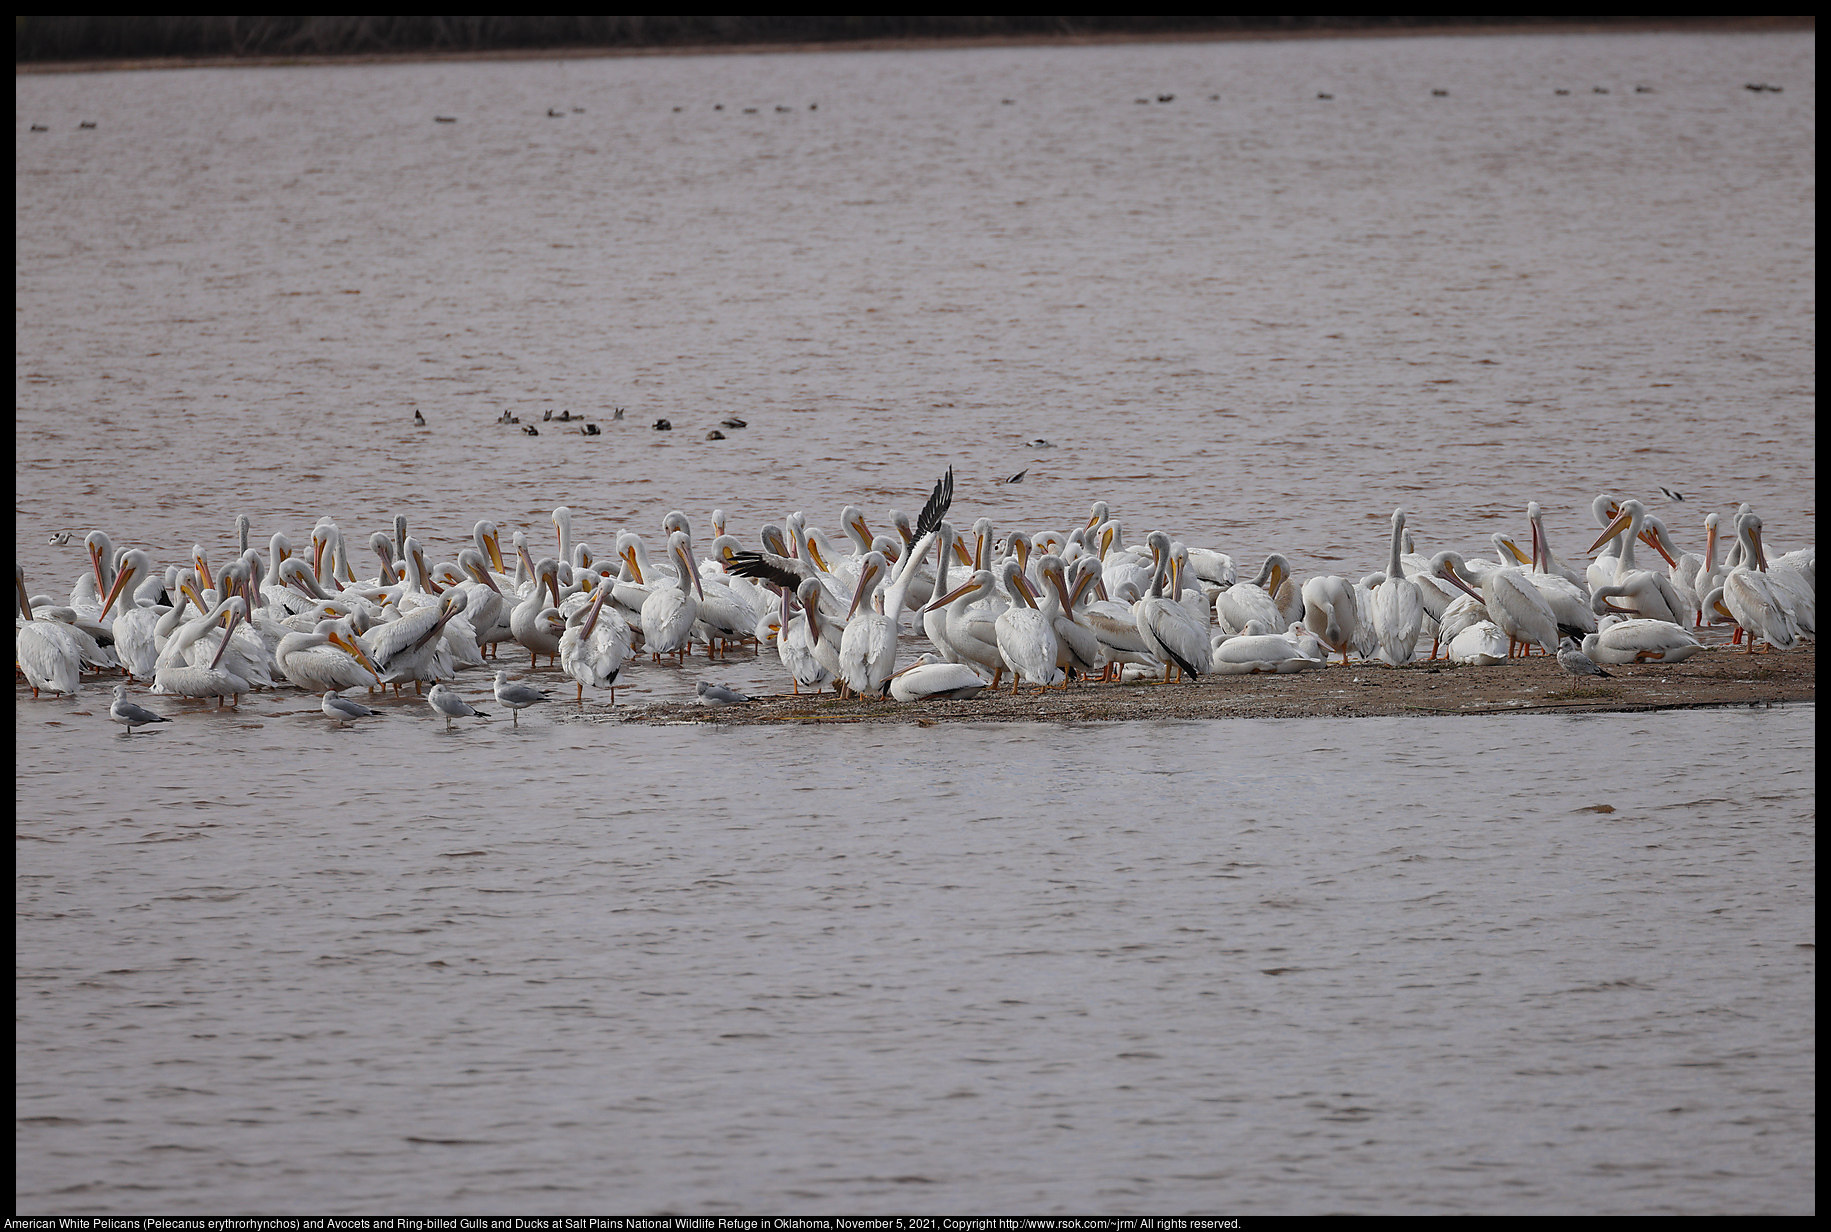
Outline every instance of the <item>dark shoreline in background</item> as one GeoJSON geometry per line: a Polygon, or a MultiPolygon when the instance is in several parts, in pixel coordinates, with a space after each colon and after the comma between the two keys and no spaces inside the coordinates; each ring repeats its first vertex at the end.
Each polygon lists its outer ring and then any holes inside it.
{"type": "Polygon", "coordinates": [[[1287,19],[1065,18],[270,18],[16,18],[16,74],[205,67],[326,65],[426,61],[557,59],[690,54],[778,54],[826,51],[957,49],[971,47],[1492,35],[1677,32],[1762,33],[1815,29],[1815,16],[1615,18],[1583,21],[1566,18],[1291,18],[1287,19]]]}

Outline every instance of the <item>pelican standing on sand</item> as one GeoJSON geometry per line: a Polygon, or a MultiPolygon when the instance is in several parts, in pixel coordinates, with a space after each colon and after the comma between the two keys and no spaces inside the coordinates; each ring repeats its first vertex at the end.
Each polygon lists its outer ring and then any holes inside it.
{"type": "Polygon", "coordinates": [[[1439,552],[1432,560],[1431,572],[1483,603],[1489,617],[1509,637],[1508,658],[1514,657],[1516,647],[1538,644],[1548,656],[1555,653],[1559,640],[1558,624],[1549,606],[1519,568],[1491,569],[1475,580],[1482,588],[1478,594],[1466,577],[1466,565],[1461,555],[1453,552],[1439,552]]]}
{"type": "Polygon", "coordinates": [[[1377,643],[1375,657],[1390,666],[1401,666],[1415,660],[1418,637],[1422,626],[1424,607],[1418,584],[1405,576],[1402,561],[1403,539],[1407,517],[1403,509],[1396,509],[1391,516],[1392,534],[1386,578],[1373,590],[1370,607],[1377,643]]]}
{"type": "Polygon", "coordinates": [[[582,705],[584,687],[588,684],[595,688],[611,688],[611,705],[615,705],[615,683],[624,664],[631,656],[633,633],[623,615],[613,607],[607,614],[604,609],[614,590],[613,584],[607,579],[599,581],[596,595],[588,606],[574,613],[561,637],[559,655],[562,666],[578,685],[577,701],[582,705]]]}
{"type": "Polygon", "coordinates": [[[669,550],[677,566],[676,585],[658,584],[642,605],[640,620],[646,646],[655,662],[664,654],[673,654],[682,659],[690,648],[692,631],[698,616],[698,602],[692,591],[701,585],[697,571],[692,568],[688,555],[688,538],[684,531],[675,531],[670,535],[669,550]]]}
{"type": "Polygon", "coordinates": [[[1343,667],[1348,665],[1347,651],[1355,642],[1358,629],[1358,610],[1353,585],[1343,577],[1319,575],[1306,581],[1301,590],[1304,606],[1304,623],[1329,651],[1341,654],[1343,667]]]}
{"type": "Polygon", "coordinates": [[[994,625],[999,653],[1013,673],[1013,695],[1020,679],[1046,689],[1064,681],[1066,676],[1058,665],[1059,641],[1052,623],[1037,606],[1028,579],[1016,558],[1007,558],[1002,567],[1005,587],[1019,602],[997,617],[994,625]]]}
{"type": "Polygon", "coordinates": [[[1170,539],[1163,531],[1157,531],[1148,536],[1155,566],[1149,595],[1138,601],[1134,608],[1136,625],[1149,653],[1164,665],[1163,684],[1169,683],[1172,670],[1176,668],[1196,679],[1209,670],[1212,652],[1207,630],[1195,621],[1181,604],[1164,595],[1172,571],[1170,539]]]}
{"type": "Polygon", "coordinates": [[[1761,537],[1762,523],[1758,515],[1750,512],[1738,516],[1735,529],[1742,551],[1741,562],[1727,574],[1721,587],[1708,598],[1726,607],[1747,635],[1746,653],[1753,653],[1756,639],[1761,639],[1775,649],[1790,650],[1798,644],[1800,631],[1780,592],[1766,575],[1767,564],[1761,537]]]}

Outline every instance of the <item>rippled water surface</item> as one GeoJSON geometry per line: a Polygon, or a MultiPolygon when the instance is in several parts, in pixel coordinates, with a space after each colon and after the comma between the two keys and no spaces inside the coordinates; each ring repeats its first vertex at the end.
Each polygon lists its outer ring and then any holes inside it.
{"type": "MultiPolygon", "coordinates": [[[[250,698],[236,715],[163,700],[177,723],[125,738],[94,687],[73,700],[17,702],[16,1208],[33,1213],[751,1212],[1809,1212],[1815,1208],[1814,709],[1595,717],[703,730],[586,722],[559,705],[448,734],[407,701],[363,731],[335,730],[296,692],[250,698]]],[[[1780,552],[1815,539],[1815,41],[1810,33],[1307,41],[20,76],[16,81],[16,552],[32,590],[64,594],[83,562],[45,534],[98,527],[166,563],[198,543],[223,556],[238,512],[301,543],[323,513],[359,542],[400,514],[443,556],[483,517],[548,544],[556,504],[593,543],[722,507],[740,537],[796,508],[832,527],[843,504],[914,511],[941,470],[956,467],[955,522],[1063,528],[1106,499],[1135,538],[1156,526],[1250,562],[1279,549],[1304,573],[1383,568],[1386,514],[1403,503],[1423,547],[1481,551],[1538,499],[1561,555],[1587,547],[1596,491],[1643,497],[1697,551],[1703,514],[1753,501],[1780,552]],[[595,418],[602,437],[498,426],[563,408],[595,418]]],[[[635,664],[628,701],[681,696],[699,672],[635,664]]]]}

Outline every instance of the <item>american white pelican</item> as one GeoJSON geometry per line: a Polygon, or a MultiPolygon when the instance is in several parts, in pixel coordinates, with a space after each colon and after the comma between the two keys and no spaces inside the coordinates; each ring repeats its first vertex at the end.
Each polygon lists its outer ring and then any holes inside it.
{"type": "Polygon", "coordinates": [[[1150,653],[1143,635],[1138,629],[1134,610],[1141,593],[1129,582],[1110,597],[1105,594],[1103,574],[1095,557],[1083,560],[1082,568],[1092,567],[1091,583],[1097,597],[1081,605],[1080,616],[1099,641],[1106,664],[1100,680],[1109,682],[1127,666],[1137,666],[1154,675],[1162,666],[1150,653]]]}
{"type": "Polygon", "coordinates": [[[1285,635],[1260,632],[1265,627],[1256,621],[1249,625],[1251,632],[1216,637],[1210,653],[1210,670],[1216,674],[1287,674],[1324,667],[1326,661],[1321,657],[1308,655],[1293,635],[1302,625],[1295,622],[1285,635]]]}
{"type": "Polygon", "coordinates": [[[1537,501],[1528,501],[1527,515],[1532,528],[1535,554],[1539,562],[1539,571],[1561,577],[1586,594],[1588,589],[1588,582],[1585,573],[1568,564],[1555,554],[1550,545],[1543,523],[1543,511],[1537,501]]]}
{"type": "Polygon", "coordinates": [[[1574,570],[1557,568],[1558,563],[1544,540],[1539,508],[1536,502],[1529,502],[1528,512],[1533,534],[1531,569],[1525,576],[1545,600],[1562,632],[1579,638],[1596,630],[1596,617],[1591,608],[1587,587],[1580,578],[1573,578],[1574,570]]]}
{"type": "Polygon", "coordinates": [[[136,727],[172,721],[165,716],[127,700],[127,684],[117,684],[114,688],[113,698],[110,708],[111,721],[122,724],[129,736],[136,727]]]}
{"type": "Polygon", "coordinates": [[[1703,645],[1686,630],[1668,622],[1645,619],[1619,621],[1581,639],[1583,653],[1595,661],[1612,664],[1625,664],[1649,662],[1679,662],[1703,651],[1703,645]]]}
{"type": "Polygon", "coordinates": [[[518,726],[519,710],[550,700],[546,692],[524,681],[509,681],[507,670],[497,670],[494,682],[494,695],[498,703],[511,708],[513,725],[518,726]]]}
{"type": "Polygon", "coordinates": [[[1446,648],[1461,634],[1474,625],[1482,623],[1492,623],[1484,603],[1471,595],[1459,593],[1454,601],[1445,610],[1439,624],[1439,636],[1446,648]]]}
{"type": "Polygon", "coordinates": [[[1101,642],[1092,629],[1078,619],[1077,603],[1092,587],[1095,578],[1091,571],[1080,576],[1080,587],[1071,591],[1066,575],[1066,567],[1061,557],[1051,553],[1042,558],[1039,566],[1045,586],[1042,612],[1056,632],[1058,643],[1057,666],[1063,669],[1066,676],[1076,676],[1086,681],[1104,667],[1101,642]]]}
{"type": "MultiPolygon", "coordinates": [[[[1386,579],[1384,573],[1372,573],[1361,578],[1354,586],[1354,593],[1358,623],[1354,643],[1355,651],[1363,661],[1372,661],[1378,646],[1378,634],[1373,624],[1371,604],[1373,590],[1386,579]]],[[[1420,582],[1420,595],[1428,596],[1427,588],[1420,582]]],[[[1428,616],[1430,605],[1427,596],[1426,608],[1428,616]]]]}
{"type": "Polygon", "coordinates": [[[379,684],[379,678],[343,620],[320,620],[313,631],[293,633],[282,639],[274,653],[276,665],[283,676],[293,684],[310,692],[337,691],[356,688],[373,688],[379,684]]]}
{"type": "Polygon", "coordinates": [[[804,615],[790,616],[791,596],[784,590],[779,601],[779,610],[771,612],[759,620],[756,635],[760,647],[766,648],[773,644],[780,661],[790,676],[793,693],[799,694],[804,685],[817,692],[832,678],[814,655],[809,639],[807,620],[804,615]]]}
{"type": "Polygon", "coordinates": [[[559,657],[562,667],[578,684],[577,700],[581,706],[584,686],[611,689],[611,705],[615,704],[615,683],[624,664],[632,655],[633,633],[620,611],[607,603],[614,591],[610,581],[601,581],[591,603],[571,616],[560,641],[559,657]]]}
{"type": "Polygon", "coordinates": [[[997,589],[997,581],[989,570],[975,570],[965,583],[933,600],[928,610],[945,609],[947,617],[945,632],[946,641],[957,661],[979,669],[991,676],[994,692],[1007,667],[996,643],[995,623],[977,620],[973,612],[974,605],[990,598],[997,589]]]}
{"type": "Polygon", "coordinates": [[[888,565],[882,553],[874,551],[865,554],[859,564],[857,585],[839,651],[839,678],[857,694],[882,696],[884,687],[894,669],[896,631],[893,619],[872,609],[871,601],[883,584],[888,565]]]}
{"type": "Polygon", "coordinates": [[[1237,584],[1237,568],[1231,556],[1211,549],[1191,547],[1188,550],[1191,569],[1195,577],[1201,581],[1224,590],[1237,584]]]}
{"type": "Polygon", "coordinates": [[[940,656],[949,663],[960,662],[947,637],[946,624],[949,614],[945,607],[932,606],[935,597],[949,592],[951,588],[949,577],[956,539],[952,526],[943,521],[937,529],[937,560],[928,598],[919,602],[921,626],[940,656]]]}
{"type": "MultiPolygon", "coordinates": [[[[1585,575],[1591,595],[1599,587],[1610,584],[1614,581],[1620,558],[1621,544],[1619,540],[1611,540],[1601,555],[1597,556],[1586,568],[1585,575]]],[[[1606,530],[1615,519],[1621,507],[1619,500],[1610,493],[1600,493],[1592,500],[1592,514],[1598,527],[1606,530]]]]}
{"type": "Polygon", "coordinates": [[[906,703],[919,701],[971,699],[983,692],[989,682],[970,665],[939,660],[935,655],[925,653],[892,676],[888,688],[889,695],[897,701],[906,703]]]}
{"type": "Polygon", "coordinates": [[[1705,552],[1694,574],[1689,577],[1692,594],[1696,602],[1693,629],[1705,623],[1704,599],[1711,591],[1720,587],[1728,567],[1718,554],[1723,542],[1720,532],[1721,515],[1715,511],[1705,517],[1706,538],[1705,552]]]}
{"type": "Polygon", "coordinates": [[[109,624],[114,638],[116,659],[131,677],[149,681],[157,663],[158,649],[154,635],[161,610],[151,605],[119,598],[125,593],[133,594],[132,588],[157,575],[148,554],[139,549],[130,549],[122,555],[116,582],[106,598],[100,619],[108,621],[108,612],[119,602],[122,609],[109,624]]]}
{"type": "Polygon", "coordinates": [[[1343,666],[1347,666],[1347,652],[1355,642],[1359,624],[1358,610],[1353,585],[1347,579],[1337,576],[1318,575],[1305,582],[1301,590],[1304,606],[1304,622],[1328,650],[1341,655],[1343,666]]]}
{"type": "MultiPolygon", "coordinates": [[[[462,590],[442,595],[436,606],[418,608],[390,622],[376,626],[366,636],[368,655],[382,683],[395,685],[398,692],[400,686],[411,679],[419,692],[424,684],[437,682],[447,672],[441,672],[436,659],[446,625],[466,607],[467,597],[462,590]]],[[[557,636],[551,641],[557,653],[557,636]]]]}
{"type": "Polygon", "coordinates": [[[1018,559],[1008,557],[1002,565],[1004,586],[1020,601],[996,618],[994,626],[999,653],[1013,674],[1013,694],[1020,679],[1046,689],[1064,681],[1064,673],[1057,663],[1059,643],[1053,626],[1036,604],[1027,577],[1018,559]]]}
{"type": "Polygon", "coordinates": [[[1799,628],[1787,606],[1782,592],[1773,585],[1766,572],[1767,564],[1761,537],[1762,523],[1758,516],[1751,512],[1738,516],[1736,524],[1738,540],[1742,548],[1742,562],[1729,572],[1721,589],[1720,600],[1748,636],[1746,652],[1753,653],[1756,637],[1781,650],[1793,649],[1799,642],[1799,628]]]}
{"type": "Polygon", "coordinates": [[[16,580],[22,617],[16,624],[16,659],[36,697],[42,689],[74,696],[80,689],[81,652],[74,636],[74,629],[59,622],[35,619],[23,580],[22,570],[16,565],[16,580]]]}
{"type": "Polygon", "coordinates": [[[1689,609],[1673,588],[1669,578],[1637,567],[1634,554],[1635,541],[1644,533],[1646,512],[1640,501],[1630,499],[1621,504],[1619,513],[1590,548],[1591,552],[1617,537],[1621,537],[1620,555],[1614,578],[1603,586],[1591,586],[1592,602],[1605,590],[1607,598],[1621,597],[1625,603],[1609,605],[1610,609],[1643,617],[1677,623],[1685,619],[1689,609]]]}
{"type": "Polygon", "coordinates": [[[1282,554],[1274,553],[1268,556],[1257,576],[1251,582],[1239,582],[1214,596],[1215,622],[1224,634],[1242,634],[1248,624],[1256,620],[1267,628],[1284,627],[1283,612],[1276,593],[1290,576],[1290,564],[1282,554]]]}
{"type": "Polygon", "coordinates": [[[154,674],[153,692],[196,698],[216,697],[220,708],[224,698],[233,698],[231,705],[238,706],[240,694],[251,691],[253,687],[249,681],[223,668],[220,660],[231,644],[228,636],[223,637],[211,662],[206,666],[187,661],[192,647],[214,628],[226,612],[229,617],[229,632],[232,633],[244,610],[242,599],[233,598],[221,602],[209,612],[190,621],[169,640],[154,674]]]}
{"type": "Polygon", "coordinates": [[[1433,559],[1432,573],[1483,602],[1489,616],[1509,637],[1509,658],[1518,643],[1539,644],[1547,655],[1553,654],[1558,643],[1557,623],[1547,604],[1519,569],[1494,569],[1476,579],[1468,578],[1463,558],[1456,552],[1440,552],[1433,559]],[[1473,584],[1481,587],[1479,594],[1472,588],[1473,584]]]}
{"type": "Polygon", "coordinates": [[[427,701],[430,708],[445,719],[446,730],[450,730],[453,717],[489,717],[488,713],[476,710],[453,690],[442,683],[434,684],[427,694],[427,701]]]}
{"type": "Polygon", "coordinates": [[[1766,571],[1770,585],[1776,589],[1798,627],[1803,633],[1815,635],[1815,546],[1794,551],[1769,562],[1766,571]]]}
{"type": "Polygon", "coordinates": [[[330,690],[323,693],[321,700],[321,711],[340,726],[348,727],[354,719],[378,716],[380,712],[364,705],[341,697],[336,690],[330,690]]]}
{"type": "MultiPolygon", "coordinates": [[[[820,578],[809,577],[801,582],[797,594],[803,615],[795,624],[801,625],[806,648],[825,675],[825,679],[834,683],[836,692],[842,692],[844,687],[840,678],[839,651],[845,624],[830,617],[820,609],[820,600],[825,590],[820,578]]],[[[808,682],[808,678],[791,665],[791,673],[799,684],[808,682]]],[[[791,625],[790,638],[796,635],[791,625]]]]}
{"type": "Polygon", "coordinates": [[[536,666],[539,655],[558,656],[559,639],[539,617],[549,604],[556,609],[560,603],[558,562],[552,557],[544,557],[531,568],[533,580],[526,593],[510,612],[511,636],[523,647],[530,651],[530,667],[536,666]]]}
{"type": "Polygon", "coordinates": [[[1454,663],[1470,666],[1492,666],[1505,663],[1508,655],[1508,639],[1499,626],[1490,620],[1482,619],[1460,629],[1448,642],[1446,650],[1449,659],[1454,663]]]}
{"type": "Polygon", "coordinates": [[[1396,509],[1391,516],[1392,534],[1386,578],[1372,593],[1370,609],[1377,640],[1375,655],[1378,660],[1392,666],[1400,666],[1414,661],[1424,613],[1423,598],[1418,585],[1404,574],[1401,557],[1407,516],[1402,509],[1396,509]]]}
{"type": "Polygon", "coordinates": [[[662,654],[673,654],[682,659],[690,648],[693,626],[698,617],[698,602],[693,591],[700,586],[700,579],[688,560],[686,532],[676,531],[670,535],[669,551],[677,566],[676,586],[660,586],[644,602],[640,617],[646,648],[657,662],[662,654]]]}
{"type": "Polygon", "coordinates": [[[1157,530],[1148,537],[1156,567],[1150,594],[1134,605],[1134,620],[1150,654],[1164,664],[1163,683],[1167,684],[1174,667],[1198,679],[1210,666],[1212,651],[1206,627],[1196,622],[1182,605],[1164,596],[1164,589],[1171,571],[1171,546],[1167,534],[1157,530]]]}
{"type": "Polygon", "coordinates": [[[747,598],[739,595],[721,576],[709,576],[697,566],[689,539],[686,543],[685,563],[694,573],[699,595],[696,632],[704,639],[708,659],[712,659],[715,641],[728,647],[731,642],[741,642],[753,636],[757,615],[747,598]]]}

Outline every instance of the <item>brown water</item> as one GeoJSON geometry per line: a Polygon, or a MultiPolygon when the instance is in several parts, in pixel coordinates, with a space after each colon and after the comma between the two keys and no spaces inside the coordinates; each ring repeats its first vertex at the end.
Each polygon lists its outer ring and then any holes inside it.
{"type": "MultiPolygon", "coordinates": [[[[19,702],[18,1208],[32,1212],[753,1211],[1809,1211],[1813,1209],[1813,711],[1554,719],[705,733],[569,723],[558,706],[449,736],[405,702],[366,732],[336,732],[290,691],[220,716],[171,700],[172,728],[123,739],[94,689],[73,701],[19,702]]],[[[831,527],[843,503],[913,511],[948,464],[960,475],[953,521],[1063,528],[1106,499],[1136,538],[1156,526],[1248,561],[1280,549],[1304,572],[1383,568],[1386,514],[1403,503],[1423,545],[1478,552],[1540,500],[1561,555],[1587,547],[1597,490],[1645,498],[1695,551],[1704,513],[1753,501],[1781,551],[1814,541],[1815,39],[1801,34],[1417,39],[91,74],[16,79],[16,551],[33,589],[64,593],[82,561],[45,534],[99,527],[161,560],[230,543],[236,513],[300,542],[327,512],[358,542],[402,512],[435,550],[456,547],[483,516],[546,543],[562,502],[589,542],[722,507],[742,536],[796,508],[831,527]],[[521,436],[496,418],[586,412],[606,434],[521,436]]],[[[703,670],[634,666],[630,701],[682,695],[703,670]]],[[[714,674],[779,685],[754,659],[714,674]]]]}

